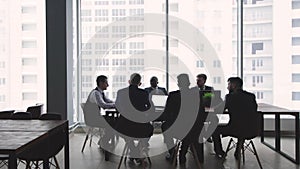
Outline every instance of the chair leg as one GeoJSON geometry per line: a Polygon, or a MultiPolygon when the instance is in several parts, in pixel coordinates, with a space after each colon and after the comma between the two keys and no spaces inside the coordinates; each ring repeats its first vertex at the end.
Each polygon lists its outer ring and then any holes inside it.
{"type": "MultiPolygon", "coordinates": [[[[118,167],[118,169],[120,169],[120,167],[122,163],[124,156],[127,155],[128,147],[127,143],[126,142],[122,153],[122,154],[118,167]],[[126,151],[126,155],[125,153],[126,151]]],[[[126,159],[125,160],[126,162],[126,159]]]]}
{"type": "Polygon", "coordinates": [[[88,139],[91,128],[89,128],[88,132],[87,132],[83,146],[81,152],[83,152],[87,141],[88,139]]]}
{"type": "Polygon", "coordinates": [[[175,169],[176,168],[176,164],[177,160],[176,162],[178,151],[179,151],[180,143],[181,142],[177,141],[173,156],[172,163],[172,168],[175,169]]]}
{"type": "Polygon", "coordinates": [[[244,165],[245,163],[245,148],[243,144],[242,145],[241,150],[242,148],[241,152],[242,150],[243,163],[244,165]]]}
{"type": "Polygon", "coordinates": [[[260,169],[263,169],[262,165],[259,159],[258,154],[255,148],[254,144],[252,140],[250,140],[250,144],[252,145],[252,148],[254,152],[254,156],[255,155],[257,160],[260,167],[260,169]]]}
{"type": "Polygon", "coordinates": [[[56,169],[60,169],[58,161],[56,157],[54,155],[53,159],[54,157],[55,166],[56,164],[56,169]]]}
{"type": "Polygon", "coordinates": [[[191,145],[192,151],[194,158],[195,161],[197,166],[198,166],[199,169],[201,169],[201,165],[200,164],[198,155],[195,147],[193,143],[191,145]]]}
{"type": "Polygon", "coordinates": [[[230,140],[226,149],[225,153],[225,157],[226,157],[228,152],[229,152],[232,141],[233,143],[233,138],[230,138],[230,140]]]}

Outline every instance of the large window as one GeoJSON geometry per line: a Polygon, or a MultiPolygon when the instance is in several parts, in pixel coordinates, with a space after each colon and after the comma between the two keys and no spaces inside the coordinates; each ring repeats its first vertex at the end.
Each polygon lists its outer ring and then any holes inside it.
{"type": "MultiPolygon", "coordinates": [[[[170,0],[168,5],[165,0],[157,1],[129,0],[118,1],[96,0],[81,0],[79,6],[80,19],[79,34],[79,42],[78,63],[79,67],[77,72],[78,83],[74,84],[79,98],[77,104],[85,102],[88,94],[96,85],[95,80],[97,75],[104,74],[108,76],[110,85],[106,95],[115,100],[117,90],[127,86],[127,81],[131,73],[136,72],[141,73],[143,78],[142,88],[149,86],[149,79],[154,75],[158,77],[160,86],[165,87],[170,91],[177,90],[176,76],[181,73],[186,73],[190,75],[191,87],[196,85],[195,78],[197,74],[204,73],[208,75],[207,84],[222,91],[221,96],[224,97],[227,92],[227,78],[231,76],[242,76],[244,81],[244,89],[255,94],[259,102],[272,104],[292,109],[300,109],[300,105],[296,103],[298,96],[294,93],[300,90],[299,77],[300,68],[296,65],[300,64],[299,29],[298,1],[292,0],[285,1],[275,0],[200,0],[196,1],[170,0]],[[282,15],[282,9],[289,11],[293,15],[282,15]],[[243,14],[241,18],[241,7],[243,7],[243,14]],[[278,92],[282,89],[286,92],[278,92]]],[[[79,116],[79,121],[83,118],[79,116]]]]}
{"type": "Polygon", "coordinates": [[[27,107],[35,105],[37,103],[41,103],[46,104],[46,58],[45,45],[46,41],[45,20],[45,1],[35,0],[28,0],[24,1],[16,0],[1,0],[0,3],[0,110],[10,109],[19,110],[26,110],[27,107]]]}

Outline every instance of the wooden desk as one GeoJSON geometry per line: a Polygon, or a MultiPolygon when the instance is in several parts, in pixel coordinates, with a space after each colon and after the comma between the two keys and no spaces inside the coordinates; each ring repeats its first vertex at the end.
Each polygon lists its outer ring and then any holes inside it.
{"type": "Polygon", "coordinates": [[[30,149],[34,145],[45,139],[49,138],[52,132],[61,131],[63,130],[66,134],[64,139],[65,139],[64,151],[65,165],[64,169],[69,169],[69,142],[68,125],[68,121],[64,120],[57,120],[59,121],[53,120],[0,120],[0,135],[1,139],[0,144],[0,154],[5,154],[9,155],[9,169],[17,169],[17,159],[18,155],[24,151],[30,149]]]}
{"type": "Polygon", "coordinates": [[[300,163],[299,154],[300,149],[299,144],[299,117],[299,112],[295,111],[291,111],[287,109],[267,104],[263,103],[259,103],[258,106],[258,110],[260,114],[261,112],[262,117],[261,124],[261,142],[270,148],[279,153],[283,156],[295,163],[298,164],[300,163]],[[280,121],[281,115],[291,115],[295,117],[295,158],[292,157],[285,153],[281,151],[281,132],[280,121]],[[275,115],[275,147],[269,144],[264,141],[264,115],[275,115]]]}

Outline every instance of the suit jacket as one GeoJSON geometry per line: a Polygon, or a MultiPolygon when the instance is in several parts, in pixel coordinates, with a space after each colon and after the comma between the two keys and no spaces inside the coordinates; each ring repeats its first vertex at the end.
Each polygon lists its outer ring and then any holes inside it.
{"type": "MultiPolygon", "coordinates": [[[[173,124],[177,118],[183,104],[180,102],[182,101],[181,96],[181,92],[182,91],[178,90],[176,91],[170,92],[167,100],[165,109],[163,113],[163,117],[165,120],[165,126],[167,130],[172,124],[173,126],[173,124]]],[[[196,103],[195,105],[189,105],[192,106],[197,106],[196,110],[198,110],[196,119],[192,121],[184,121],[183,119],[183,123],[180,125],[185,128],[185,125],[189,123],[193,124],[191,130],[186,133],[185,141],[191,141],[195,139],[197,140],[198,138],[204,123],[206,115],[205,114],[204,107],[202,106],[201,101],[201,97],[198,99],[200,103],[196,103]]],[[[181,109],[183,110],[184,115],[189,115],[189,107],[186,111],[186,108],[181,109]]],[[[192,94],[191,98],[196,95],[197,97],[200,96],[196,93],[190,93],[192,94]]],[[[197,90],[191,90],[190,88],[190,92],[199,92],[199,90],[195,88],[197,90]]],[[[188,99],[187,100],[188,102],[192,101],[188,99]]]]}
{"type": "Polygon", "coordinates": [[[246,91],[242,90],[238,90],[240,91],[230,93],[226,95],[225,105],[225,109],[228,109],[230,120],[228,124],[228,126],[232,133],[230,134],[237,137],[241,136],[245,136],[248,135],[247,137],[257,136],[260,126],[260,116],[257,111],[257,105],[255,97],[255,95],[246,91]]]}
{"type": "MultiPolygon", "coordinates": [[[[162,94],[167,95],[168,95],[168,94],[165,88],[161,87],[158,87],[158,90],[161,91],[162,94]]],[[[151,93],[154,89],[151,87],[147,87],[149,88],[145,88],[145,92],[146,90],[150,95],[151,93]]]]}
{"type": "MultiPolygon", "coordinates": [[[[118,91],[117,95],[116,104],[117,108],[121,115],[117,123],[117,130],[123,134],[131,137],[144,138],[149,137],[153,135],[153,127],[149,122],[145,123],[140,123],[132,121],[122,116],[122,113],[124,113],[124,111],[130,111],[131,108],[128,108],[128,106],[123,104],[132,104],[133,108],[135,109],[142,112],[149,110],[151,107],[148,94],[145,90],[138,88],[138,86],[134,85],[130,85],[129,88],[129,98],[130,102],[129,103],[127,102],[128,96],[128,88],[125,88],[118,91]],[[120,110],[121,106],[126,108],[123,108],[120,110]]],[[[129,113],[131,112],[127,112],[125,113],[129,113]]]]}

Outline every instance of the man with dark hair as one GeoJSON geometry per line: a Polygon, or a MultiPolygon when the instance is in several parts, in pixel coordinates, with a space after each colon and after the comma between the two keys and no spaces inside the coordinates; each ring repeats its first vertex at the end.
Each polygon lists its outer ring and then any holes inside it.
{"type": "MultiPolygon", "coordinates": [[[[237,136],[242,134],[241,131],[250,131],[254,124],[246,124],[252,120],[242,120],[246,118],[250,119],[250,118],[257,116],[257,105],[255,95],[246,91],[242,89],[243,82],[241,78],[237,77],[230,77],[228,80],[228,86],[227,88],[230,93],[226,95],[225,102],[225,109],[227,109],[230,117],[229,123],[225,126],[221,127],[217,127],[213,135],[214,147],[216,154],[220,157],[224,157],[225,153],[222,148],[221,138],[220,135],[227,136],[237,136]]],[[[244,145],[242,141],[238,140],[237,147],[244,145]]],[[[237,159],[239,156],[239,152],[235,151],[234,155],[237,159]]]]}
{"type": "Polygon", "coordinates": [[[161,87],[158,86],[158,78],[156,76],[152,76],[154,77],[151,77],[150,81],[150,85],[152,86],[149,87],[144,89],[150,94],[163,95],[168,95],[168,94],[165,88],[161,87]]]}
{"type": "Polygon", "coordinates": [[[199,89],[199,90],[203,91],[202,90],[210,91],[214,90],[214,88],[210,86],[206,86],[205,84],[207,79],[207,76],[204,74],[198,74],[197,77],[197,85],[199,89]]]}
{"type": "MultiPolygon", "coordinates": [[[[85,104],[85,110],[89,110],[89,106],[94,105],[98,106],[99,110],[99,112],[89,112],[92,111],[97,111],[93,109],[83,113],[91,113],[95,114],[95,117],[92,116],[92,120],[95,125],[100,127],[104,133],[102,133],[102,137],[99,138],[98,145],[102,148],[111,148],[111,145],[109,145],[109,141],[113,136],[111,131],[109,131],[108,127],[107,129],[101,120],[104,116],[101,116],[101,108],[104,109],[115,108],[115,103],[107,97],[105,96],[104,91],[107,90],[108,84],[107,77],[103,75],[101,75],[96,78],[97,87],[91,91],[89,95],[85,104]]],[[[106,156],[106,160],[108,160],[107,158],[106,156]]]]}
{"type": "Polygon", "coordinates": [[[96,103],[99,107],[100,108],[106,109],[111,108],[115,108],[115,103],[111,100],[105,96],[104,91],[105,90],[107,90],[107,88],[109,85],[107,79],[107,77],[103,75],[99,75],[96,80],[97,84],[97,87],[91,91],[88,97],[88,101],[90,101],[92,103],[96,103]]]}

